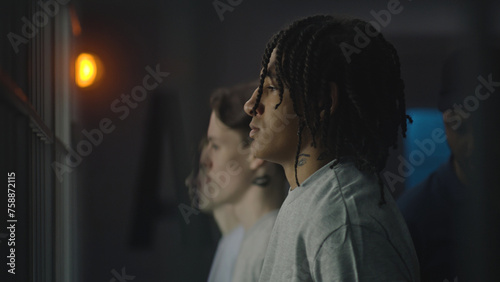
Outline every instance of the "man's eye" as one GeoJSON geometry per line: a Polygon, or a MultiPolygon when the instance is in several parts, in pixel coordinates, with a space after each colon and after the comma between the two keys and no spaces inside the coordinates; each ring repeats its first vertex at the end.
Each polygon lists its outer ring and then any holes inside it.
{"type": "Polygon", "coordinates": [[[267,89],[271,90],[269,91],[273,91],[277,90],[277,88],[273,86],[268,86],[267,89]]]}
{"type": "Polygon", "coordinates": [[[219,146],[214,144],[213,143],[211,147],[215,150],[218,150],[219,148],[219,146]]]}

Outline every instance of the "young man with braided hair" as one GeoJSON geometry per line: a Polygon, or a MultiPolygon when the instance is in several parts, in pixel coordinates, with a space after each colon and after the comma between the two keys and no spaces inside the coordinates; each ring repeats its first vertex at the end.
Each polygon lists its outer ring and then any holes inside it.
{"type": "Polygon", "coordinates": [[[397,52],[372,25],[362,20],[339,18],[328,16],[313,16],[295,22],[275,35],[268,43],[264,54],[259,86],[245,105],[245,111],[252,117],[250,137],[254,139],[252,149],[254,156],[282,165],[290,186],[290,192],[281,208],[270,239],[260,281],[419,281],[418,263],[411,239],[403,219],[379,175],[386,163],[390,147],[396,147],[400,128],[404,137],[408,117],[405,110],[404,89],[397,52]],[[370,42],[352,54],[345,51],[358,43],[357,33],[361,30],[370,30],[370,42]]]}

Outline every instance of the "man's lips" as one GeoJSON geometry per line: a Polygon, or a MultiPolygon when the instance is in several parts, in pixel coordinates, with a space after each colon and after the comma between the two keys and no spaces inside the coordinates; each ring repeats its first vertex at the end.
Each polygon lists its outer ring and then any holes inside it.
{"type": "Polygon", "coordinates": [[[252,124],[250,124],[251,132],[250,130],[249,136],[250,138],[254,138],[255,135],[259,129],[259,128],[252,124]]]}

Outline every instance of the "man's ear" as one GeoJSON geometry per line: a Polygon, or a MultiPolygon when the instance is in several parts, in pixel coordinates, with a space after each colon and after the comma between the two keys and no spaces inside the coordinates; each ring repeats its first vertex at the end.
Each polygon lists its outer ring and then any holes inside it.
{"type": "Polygon", "coordinates": [[[249,162],[249,166],[251,170],[256,170],[264,165],[265,161],[261,159],[257,158],[252,154],[249,154],[248,160],[249,162]]]}
{"type": "MultiPolygon", "coordinates": [[[[336,109],[338,104],[338,87],[336,83],[335,82],[331,82],[330,85],[330,94],[331,104],[330,111],[330,115],[332,115],[336,109]]],[[[326,110],[322,110],[320,114],[320,117],[322,121],[325,118],[326,110]]],[[[320,106],[321,108],[321,103],[320,106]]]]}

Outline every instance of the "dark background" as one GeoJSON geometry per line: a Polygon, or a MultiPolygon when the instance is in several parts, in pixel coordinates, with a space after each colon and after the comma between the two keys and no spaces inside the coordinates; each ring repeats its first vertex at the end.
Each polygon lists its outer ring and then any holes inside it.
{"type": "MultiPolygon", "coordinates": [[[[202,281],[206,279],[218,234],[205,215],[191,215],[189,224],[185,223],[178,209],[179,202],[188,204],[182,180],[188,175],[194,149],[200,136],[206,132],[209,114],[208,98],[213,88],[256,79],[260,69],[261,56],[268,38],[283,26],[300,17],[321,13],[345,14],[369,20],[374,19],[370,12],[387,8],[388,1],[255,1],[246,0],[223,14],[224,20],[220,20],[211,1],[83,1],[77,5],[83,31],[77,47],[83,51],[92,51],[100,56],[106,68],[106,73],[101,84],[92,90],[80,91],[78,107],[83,128],[96,128],[99,120],[105,116],[116,121],[117,130],[105,137],[104,141],[84,162],[80,170],[79,201],[80,226],[81,276],[83,281],[102,280],[110,276],[110,269],[125,267],[127,274],[135,275],[138,281],[202,281]],[[162,84],[124,120],[120,121],[108,106],[122,93],[129,94],[133,87],[141,83],[145,66],[155,66],[160,63],[160,70],[171,73],[162,84]],[[152,126],[154,119],[162,120],[152,126]]],[[[469,23],[480,11],[473,5],[455,1],[401,1],[402,12],[392,16],[390,23],[381,30],[399,52],[406,89],[407,107],[435,107],[441,81],[441,66],[444,58],[451,48],[463,43],[463,37],[471,27],[469,23]]],[[[388,170],[397,171],[394,155],[389,162],[388,170]]],[[[498,17],[482,19],[487,22],[494,19],[498,30],[498,17]]],[[[401,190],[403,185],[399,185],[395,197],[401,190]]]]}
{"type": "MultiPolygon", "coordinates": [[[[69,52],[73,57],[82,52],[91,52],[100,57],[105,70],[101,79],[88,89],[81,89],[71,86],[71,142],[74,147],[86,138],[81,132],[99,128],[100,120],[111,119],[115,131],[103,135],[103,139],[71,174],[71,190],[74,201],[64,202],[65,210],[71,210],[71,263],[70,277],[78,281],[110,281],[116,272],[134,276],[134,281],[206,281],[219,234],[211,218],[200,213],[190,215],[187,222],[181,211],[189,202],[184,181],[190,171],[197,142],[206,131],[210,112],[207,98],[215,88],[258,79],[262,53],[269,38],[276,32],[298,18],[321,13],[355,16],[369,21],[374,20],[372,13],[387,9],[389,0],[335,1],[318,0],[304,1],[221,0],[217,1],[153,0],[74,0],[67,3],[81,27],[81,35],[74,34],[69,52]],[[146,99],[130,110],[130,114],[122,120],[110,107],[122,94],[129,95],[135,86],[142,85],[147,66],[170,73],[158,87],[148,93],[146,99]],[[219,18],[213,3],[237,4],[219,18]]],[[[390,22],[380,30],[399,52],[408,108],[423,107],[436,108],[441,82],[441,67],[446,56],[454,47],[489,43],[500,30],[500,1],[446,1],[400,0],[402,11],[398,14],[392,14],[390,22]]],[[[20,222],[19,240],[44,237],[38,241],[19,247],[19,264],[29,269],[21,277],[55,277],[59,267],[55,262],[66,259],[55,250],[62,239],[53,234],[62,227],[54,220],[60,216],[57,187],[49,165],[62,149],[53,144],[45,145],[47,162],[34,163],[36,152],[26,140],[37,139],[29,127],[28,114],[20,114],[9,101],[0,100],[0,127],[5,134],[0,139],[2,173],[9,170],[11,161],[21,175],[36,166],[44,173],[18,178],[18,186],[38,188],[20,190],[18,196],[27,206],[19,208],[20,216],[25,215],[45,228],[20,222]],[[39,211],[33,201],[43,196],[48,198],[45,213],[39,211]],[[38,184],[30,176],[47,180],[38,184]],[[44,234],[34,234],[39,230],[44,230],[44,234]],[[40,214],[47,222],[37,219],[40,214]]],[[[32,85],[31,58],[36,58],[27,47],[15,56],[5,34],[21,30],[21,16],[31,15],[36,1],[3,1],[0,15],[5,18],[0,29],[4,38],[0,45],[0,70],[7,73],[27,94],[32,104],[39,85],[32,85]]],[[[397,156],[403,153],[401,147],[391,155],[386,170],[397,173],[397,156]]],[[[45,123],[53,125],[53,102],[48,102],[45,123]]],[[[393,196],[398,197],[404,187],[399,182],[393,196]]],[[[57,62],[58,55],[53,51],[47,62],[57,62]]],[[[49,71],[52,80],[48,84],[57,84],[58,77],[49,71]]],[[[39,36],[29,42],[35,46],[41,45],[39,36]]],[[[2,87],[7,86],[4,73],[0,73],[2,87]]],[[[471,265],[472,270],[481,269],[471,265]]]]}

